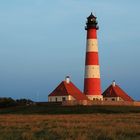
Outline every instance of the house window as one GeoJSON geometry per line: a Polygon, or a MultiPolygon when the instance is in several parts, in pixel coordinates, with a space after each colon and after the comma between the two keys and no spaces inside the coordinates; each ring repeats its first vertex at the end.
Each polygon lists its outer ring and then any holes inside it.
{"type": "Polygon", "coordinates": [[[57,102],[57,98],[55,98],[56,103],[57,102]]]}
{"type": "Polygon", "coordinates": [[[62,101],[66,101],[66,98],[64,97],[62,97],[62,101]]]}

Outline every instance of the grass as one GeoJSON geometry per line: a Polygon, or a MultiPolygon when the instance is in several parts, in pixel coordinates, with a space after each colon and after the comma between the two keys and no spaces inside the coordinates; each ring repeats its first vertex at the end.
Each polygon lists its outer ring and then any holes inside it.
{"type": "Polygon", "coordinates": [[[37,105],[35,106],[21,106],[5,108],[0,108],[0,140],[140,140],[140,107],[116,106],[67,106],[67,107],[57,105],[57,106],[53,105],[49,106],[50,105],[37,105]]]}
{"type": "Polygon", "coordinates": [[[108,114],[112,114],[127,113],[140,113],[140,107],[128,106],[64,106],[50,105],[52,106],[46,105],[37,105],[33,106],[19,106],[6,108],[0,109],[0,114],[32,114],[90,114],[97,113],[108,114]]]}
{"type": "Polygon", "coordinates": [[[0,140],[58,140],[112,140],[139,140],[140,138],[140,113],[134,114],[99,114],[95,113],[97,114],[85,114],[79,115],[81,114],[65,115],[9,115],[1,115],[0,118],[0,140]]]}

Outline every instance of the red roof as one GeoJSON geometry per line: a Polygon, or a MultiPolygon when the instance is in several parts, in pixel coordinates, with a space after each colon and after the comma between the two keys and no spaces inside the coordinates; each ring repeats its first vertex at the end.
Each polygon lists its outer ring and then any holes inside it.
{"type": "Polygon", "coordinates": [[[82,93],[72,82],[68,83],[67,83],[64,81],[62,81],[55,89],[52,93],[49,94],[49,96],[66,96],[71,95],[72,96],[77,100],[88,100],[87,96],[82,93]]]}
{"type": "Polygon", "coordinates": [[[103,95],[102,93],[103,97],[120,97],[125,101],[134,101],[131,97],[126,94],[128,93],[125,93],[118,85],[112,86],[114,85],[110,85],[103,93],[103,95]]]}

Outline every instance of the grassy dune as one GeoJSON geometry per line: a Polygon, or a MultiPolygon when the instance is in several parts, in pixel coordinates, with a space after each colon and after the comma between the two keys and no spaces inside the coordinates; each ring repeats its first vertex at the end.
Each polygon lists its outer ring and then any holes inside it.
{"type": "Polygon", "coordinates": [[[0,140],[58,140],[112,140],[140,140],[140,113],[134,114],[129,114],[86,114],[80,115],[76,114],[70,115],[7,115],[0,115],[0,140]]]}

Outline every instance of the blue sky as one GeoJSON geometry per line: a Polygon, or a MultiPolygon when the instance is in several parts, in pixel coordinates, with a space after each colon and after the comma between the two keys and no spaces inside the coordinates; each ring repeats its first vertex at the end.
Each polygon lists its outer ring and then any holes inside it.
{"type": "Polygon", "coordinates": [[[83,91],[84,69],[86,41],[86,32],[84,29],[86,18],[92,12],[97,15],[99,26],[98,37],[100,61],[101,68],[102,90],[103,91],[111,84],[112,80],[116,80],[116,83],[122,87],[126,92],[136,100],[140,100],[139,84],[140,82],[140,54],[140,15],[139,17],[140,9],[140,0],[131,1],[133,0],[93,0],[87,0],[85,1],[79,0],[25,0],[5,0],[0,2],[0,96],[2,96],[17,98],[28,98],[40,101],[46,101],[49,93],[64,79],[66,75],[70,75],[73,82],[83,91]]]}

